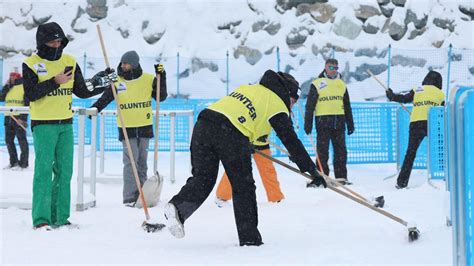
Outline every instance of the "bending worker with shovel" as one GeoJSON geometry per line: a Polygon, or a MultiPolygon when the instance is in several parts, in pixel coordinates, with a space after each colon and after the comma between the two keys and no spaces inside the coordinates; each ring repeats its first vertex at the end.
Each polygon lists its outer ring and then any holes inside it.
{"type": "MultiPolygon", "coordinates": [[[[122,55],[121,61],[117,69],[118,73],[118,81],[116,85],[121,111],[123,115],[125,127],[130,140],[133,156],[137,166],[139,178],[142,186],[147,179],[147,156],[150,137],[153,138],[153,119],[151,102],[152,96],[156,101],[157,83],[157,78],[148,73],[144,73],[139,63],[139,57],[136,51],[129,51],[122,55]]],[[[123,194],[123,205],[130,207],[135,207],[139,193],[132,170],[131,162],[124,139],[124,135],[121,128],[122,126],[119,119],[117,119],[119,138],[123,145],[123,177],[124,181],[123,194]]],[[[167,98],[166,75],[163,65],[157,64],[155,67],[155,75],[160,76],[159,93],[159,101],[163,101],[167,98]]],[[[99,112],[107,106],[114,98],[111,90],[105,90],[104,94],[90,107],[96,107],[99,112]]]]}
{"type": "Polygon", "coordinates": [[[292,159],[298,166],[301,172],[307,172],[320,184],[327,187],[323,177],[317,172],[316,167],[295,132],[290,116],[291,108],[298,98],[299,84],[291,75],[284,73],[267,70],[258,84],[240,86],[232,93],[206,108],[200,113],[194,128],[191,143],[191,159],[193,176],[189,178],[178,194],[173,197],[165,207],[165,216],[168,221],[168,228],[175,237],[182,238],[185,234],[183,224],[201,205],[210,194],[216,182],[220,160],[223,165],[231,184],[235,217],[240,246],[259,246],[263,244],[261,235],[258,229],[258,217],[254,178],[253,180],[251,159],[252,149],[248,142],[254,142],[258,139],[267,138],[272,128],[290,153],[292,159]]]}

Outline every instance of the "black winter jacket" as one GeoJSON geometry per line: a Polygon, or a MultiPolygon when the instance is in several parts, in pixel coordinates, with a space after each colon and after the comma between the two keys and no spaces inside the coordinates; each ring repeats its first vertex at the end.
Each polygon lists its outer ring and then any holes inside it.
{"type": "MultiPolygon", "coordinates": [[[[269,121],[273,129],[288,151],[291,154],[290,159],[296,163],[301,172],[307,172],[311,174],[316,172],[316,165],[314,164],[294,130],[292,121],[290,117],[283,112],[272,117],[269,121]]],[[[259,83],[272,91],[280,97],[288,108],[290,111],[290,98],[288,90],[275,71],[267,70],[259,83]]],[[[240,133],[238,129],[234,127],[227,117],[220,113],[209,109],[204,109],[199,115],[199,119],[204,119],[212,121],[219,124],[225,125],[240,133]]]]}
{"type": "MultiPolygon", "coordinates": [[[[69,41],[60,26],[54,22],[39,25],[36,36],[37,46],[37,55],[42,58],[51,61],[56,61],[61,58],[63,49],[66,47],[69,41]],[[61,46],[58,48],[52,48],[47,46],[46,43],[57,38],[62,38],[61,46]]],[[[57,89],[60,85],[55,82],[53,77],[38,84],[38,77],[24,62],[22,66],[24,85],[25,94],[29,101],[33,102],[40,99],[49,93],[57,89]]],[[[94,89],[93,91],[89,91],[83,77],[82,72],[78,64],[76,63],[74,75],[73,94],[80,98],[88,98],[103,92],[103,88],[94,89]]],[[[72,117],[71,119],[57,120],[32,120],[31,124],[32,130],[35,125],[44,124],[72,124],[72,117]]]]}
{"type": "MultiPolygon", "coordinates": [[[[152,138],[154,137],[152,125],[148,125],[141,127],[126,127],[127,133],[129,138],[152,138]]],[[[108,104],[114,100],[113,94],[111,90],[107,88],[103,94],[91,107],[96,107],[100,113],[108,104]]],[[[142,69],[140,65],[137,68],[127,72],[123,72],[122,68],[120,63],[117,68],[117,74],[126,80],[131,80],[139,78],[143,73],[142,69]]],[[[160,81],[160,102],[164,101],[167,97],[166,73],[165,71],[161,74],[160,81]]],[[[156,101],[156,90],[157,80],[155,76],[152,85],[152,96],[156,101]]],[[[119,136],[120,141],[124,140],[124,136],[121,128],[118,128],[119,136]]]]}

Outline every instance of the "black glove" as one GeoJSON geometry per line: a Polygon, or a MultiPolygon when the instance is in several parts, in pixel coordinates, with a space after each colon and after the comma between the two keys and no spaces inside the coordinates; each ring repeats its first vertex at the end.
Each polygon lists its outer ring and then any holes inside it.
{"type": "Polygon", "coordinates": [[[95,87],[104,87],[109,85],[108,81],[106,77],[107,77],[107,75],[105,71],[101,71],[96,74],[90,79],[91,84],[95,87]]]}
{"type": "Polygon", "coordinates": [[[254,154],[256,149],[256,146],[253,144],[249,142],[249,149],[251,154],[254,154]]]}
{"type": "Polygon", "coordinates": [[[105,72],[107,75],[107,77],[108,81],[114,83],[118,81],[117,76],[117,75],[114,69],[110,68],[106,68],[105,71],[105,72]]]}
{"type": "Polygon", "coordinates": [[[306,123],[304,125],[304,130],[307,135],[310,135],[312,130],[312,124],[310,125],[306,123]]]}
{"type": "Polygon", "coordinates": [[[392,101],[394,98],[394,93],[392,89],[390,88],[389,87],[386,91],[386,95],[389,100],[392,101]]]}
{"type": "Polygon", "coordinates": [[[164,71],[165,73],[164,66],[163,64],[154,64],[155,74],[158,74],[156,75],[161,74],[159,75],[163,74],[164,71]]]}
{"type": "Polygon", "coordinates": [[[350,135],[354,133],[354,126],[348,126],[348,133],[346,134],[350,135]]]}
{"type": "Polygon", "coordinates": [[[313,184],[317,186],[318,187],[322,186],[321,185],[325,188],[327,187],[327,184],[324,178],[321,174],[318,173],[316,169],[312,169],[314,170],[310,171],[310,175],[314,178],[311,182],[310,184],[313,184]]]}

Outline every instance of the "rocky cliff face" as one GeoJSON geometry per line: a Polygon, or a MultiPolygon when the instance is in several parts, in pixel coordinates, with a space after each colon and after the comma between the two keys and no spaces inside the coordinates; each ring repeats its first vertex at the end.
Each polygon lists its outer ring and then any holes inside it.
{"type": "MultiPolygon", "coordinates": [[[[282,70],[298,71],[298,66],[304,66],[311,57],[326,58],[332,54],[349,53],[351,58],[370,58],[369,62],[346,62],[341,68],[347,82],[366,80],[365,69],[371,69],[375,74],[384,72],[387,68],[385,59],[389,43],[395,47],[433,49],[447,47],[450,43],[457,48],[473,48],[474,4],[467,0],[367,0],[352,1],[332,0],[286,0],[264,1],[259,0],[211,1],[166,1],[162,2],[121,0],[86,0],[63,3],[59,2],[1,2],[0,25],[2,39],[0,46],[0,56],[7,59],[31,54],[35,48],[34,37],[38,24],[54,20],[62,25],[71,41],[69,51],[79,56],[86,52],[90,55],[100,57],[96,38],[95,24],[100,23],[106,36],[111,39],[110,48],[112,56],[119,56],[126,48],[139,50],[142,56],[152,56],[159,59],[174,56],[178,52],[191,58],[183,73],[197,73],[201,68],[215,72],[220,71],[218,64],[204,58],[224,58],[227,51],[234,60],[245,63],[250,68],[260,66],[266,57],[274,57],[277,47],[287,58],[282,60],[282,70]]],[[[406,55],[398,55],[392,64],[408,67],[431,67],[423,58],[406,55]]],[[[474,63],[467,67],[473,68],[474,63]]]]}

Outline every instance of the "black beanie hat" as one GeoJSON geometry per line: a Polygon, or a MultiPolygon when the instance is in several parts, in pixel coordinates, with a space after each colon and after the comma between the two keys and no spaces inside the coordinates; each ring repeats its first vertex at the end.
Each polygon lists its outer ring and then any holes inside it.
{"type": "Polygon", "coordinates": [[[66,47],[69,41],[61,27],[55,22],[51,22],[39,25],[36,33],[36,37],[37,49],[41,49],[41,47],[50,41],[57,39],[62,39],[61,44],[62,48],[66,47]]]}
{"type": "Polygon", "coordinates": [[[133,69],[136,69],[139,65],[139,56],[137,52],[133,50],[131,51],[129,51],[123,54],[121,58],[121,63],[126,63],[131,65],[133,69]]]}
{"type": "Polygon", "coordinates": [[[431,70],[425,77],[422,83],[422,85],[432,85],[436,87],[441,90],[442,90],[442,77],[440,73],[436,71],[431,70]]]}
{"type": "Polygon", "coordinates": [[[278,72],[278,74],[282,79],[289,92],[290,97],[296,99],[294,100],[298,100],[300,90],[298,81],[290,74],[282,72],[278,72]]]}

